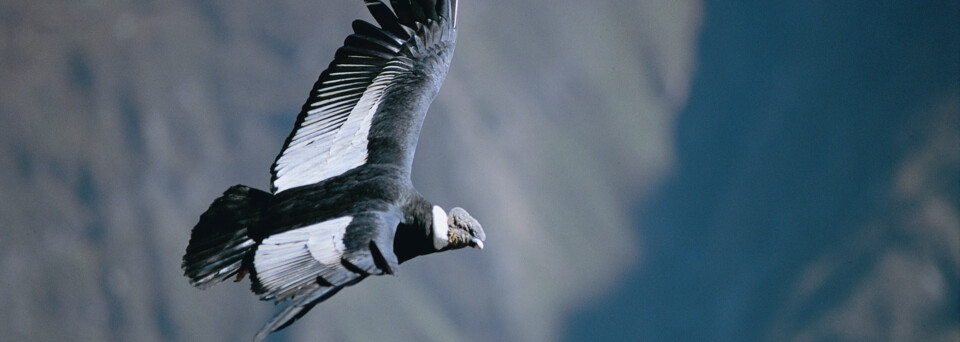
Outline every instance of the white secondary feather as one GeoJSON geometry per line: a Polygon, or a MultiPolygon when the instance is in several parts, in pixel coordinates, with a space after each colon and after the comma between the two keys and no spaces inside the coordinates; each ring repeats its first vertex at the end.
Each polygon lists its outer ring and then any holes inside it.
{"type": "Polygon", "coordinates": [[[367,159],[367,150],[368,136],[374,115],[379,107],[384,94],[394,79],[404,69],[391,67],[389,62],[386,68],[377,76],[351,109],[349,107],[353,99],[349,94],[312,104],[317,108],[310,111],[308,116],[278,160],[275,168],[276,178],[273,183],[276,193],[291,188],[315,183],[341,174],[365,163],[367,159]],[[350,115],[330,115],[348,110],[350,115]],[[314,113],[319,118],[313,118],[314,113]]]}
{"type": "Polygon", "coordinates": [[[342,218],[328,221],[323,224],[327,227],[321,227],[311,233],[309,238],[306,243],[306,246],[311,255],[318,261],[323,264],[329,266],[339,265],[342,256],[346,248],[343,242],[345,231],[350,222],[353,217],[348,216],[342,218]],[[320,229],[328,227],[330,229],[320,229]]]}
{"type": "MultiPolygon", "coordinates": [[[[436,67],[425,63],[440,63],[444,58],[437,58],[437,49],[451,47],[456,35],[455,30],[441,22],[417,23],[411,27],[400,26],[412,37],[402,40],[383,30],[382,37],[366,36],[358,33],[347,40],[330,67],[323,73],[298,120],[297,125],[273,166],[273,191],[278,192],[300,186],[314,184],[342,174],[367,162],[369,154],[368,147],[370,130],[375,115],[380,109],[384,96],[390,92],[394,83],[405,74],[424,67],[436,67]],[[370,44],[378,46],[371,49],[370,44]]],[[[393,125],[414,123],[393,122],[393,125]]],[[[411,78],[409,82],[417,82],[418,78],[411,78]]],[[[403,110],[403,108],[388,108],[388,110],[403,110]]],[[[371,2],[377,7],[383,3],[371,2]]]]}
{"type": "Polygon", "coordinates": [[[346,229],[353,219],[351,216],[345,216],[273,235],[263,240],[254,255],[254,266],[260,283],[267,291],[263,298],[284,298],[297,293],[306,287],[317,285],[316,278],[320,276],[334,284],[344,280],[350,273],[339,262],[345,251],[343,239],[346,229]]]}

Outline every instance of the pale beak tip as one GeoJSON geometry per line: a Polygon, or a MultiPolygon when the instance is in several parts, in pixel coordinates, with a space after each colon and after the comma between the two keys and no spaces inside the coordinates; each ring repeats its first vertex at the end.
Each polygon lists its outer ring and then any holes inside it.
{"type": "Polygon", "coordinates": [[[473,245],[474,248],[482,251],[484,247],[483,241],[478,239],[474,239],[476,238],[472,239],[473,245]]]}

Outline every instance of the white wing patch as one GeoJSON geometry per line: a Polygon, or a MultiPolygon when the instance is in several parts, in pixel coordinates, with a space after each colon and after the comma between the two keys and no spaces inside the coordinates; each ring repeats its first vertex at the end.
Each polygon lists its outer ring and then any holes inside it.
{"type": "Polygon", "coordinates": [[[253,262],[259,282],[265,291],[262,295],[262,299],[285,299],[309,289],[318,286],[317,280],[318,276],[331,283],[336,285],[349,281],[353,274],[340,264],[340,260],[344,253],[343,235],[354,217],[345,216],[270,236],[263,241],[256,251],[253,262]]]}
{"type": "Polygon", "coordinates": [[[340,260],[346,248],[343,242],[343,238],[345,230],[351,219],[350,216],[338,219],[329,222],[333,229],[322,231],[311,232],[310,236],[306,243],[307,249],[314,259],[327,266],[335,266],[340,264],[340,260]],[[346,224],[341,224],[344,219],[346,224]]]}
{"type": "MultiPolygon", "coordinates": [[[[368,137],[373,118],[385,93],[397,75],[405,71],[403,60],[395,60],[388,63],[365,91],[345,119],[332,116],[317,115],[321,120],[330,122],[313,122],[309,116],[301,127],[313,124],[307,129],[298,130],[291,141],[278,160],[275,168],[276,178],[273,183],[276,192],[295,187],[316,183],[328,178],[339,175],[366,162],[368,137]]],[[[344,96],[344,100],[338,97],[310,104],[314,107],[307,115],[321,114],[326,111],[342,111],[351,103],[349,96],[344,96]]],[[[343,90],[353,90],[348,83],[343,90]]]]}

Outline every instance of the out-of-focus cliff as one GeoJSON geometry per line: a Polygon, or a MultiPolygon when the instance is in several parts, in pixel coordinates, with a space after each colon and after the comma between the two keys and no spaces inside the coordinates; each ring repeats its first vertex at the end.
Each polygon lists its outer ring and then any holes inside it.
{"type": "Polygon", "coordinates": [[[686,105],[675,125],[676,166],[656,194],[636,205],[643,259],[612,291],[569,319],[567,340],[737,341],[960,341],[960,68],[960,1],[837,2],[817,0],[796,2],[705,1],[696,59],[698,65],[686,105]]]}
{"type": "MultiPolygon", "coordinates": [[[[90,1],[66,2],[9,1],[0,4],[0,238],[0,336],[10,340],[164,340],[231,341],[248,339],[271,314],[272,305],[257,301],[244,284],[223,284],[205,292],[189,287],[178,266],[193,224],[213,199],[228,186],[239,183],[267,189],[269,167],[318,73],[325,67],[355,18],[369,19],[361,1],[275,2],[173,1],[90,1]]],[[[335,296],[282,335],[291,340],[314,340],[321,335],[336,340],[547,340],[559,338],[563,315],[610,286],[640,255],[629,203],[649,191],[672,165],[672,123],[688,94],[700,8],[696,1],[523,2],[499,1],[461,1],[459,42],[453,68],[423,127],[413,179],[423,194],[443,206],[463,206],[482,221],[489,237],[486,250],[446,253],[406,263],[400,276],[370,279],[335,296]]]]}

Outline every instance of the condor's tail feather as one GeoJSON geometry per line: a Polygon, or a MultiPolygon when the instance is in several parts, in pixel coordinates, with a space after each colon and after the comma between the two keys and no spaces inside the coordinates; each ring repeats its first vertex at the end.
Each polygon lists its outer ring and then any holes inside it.
{"type": "Polygon", "coordinates": [[[207,211],[201,215],[199,223],[193,228],[188,246],[182,262],[182,269],[192,285],[204,289],[235,275],[240,271],[244,257],[255,245],[255,241],[248,237],[248,228],[256,225],[262,208],[266,206],[272,195],[266,192],[241,185],[235,185],[224,192],[222,196],[216,199],[207,211]]]}

